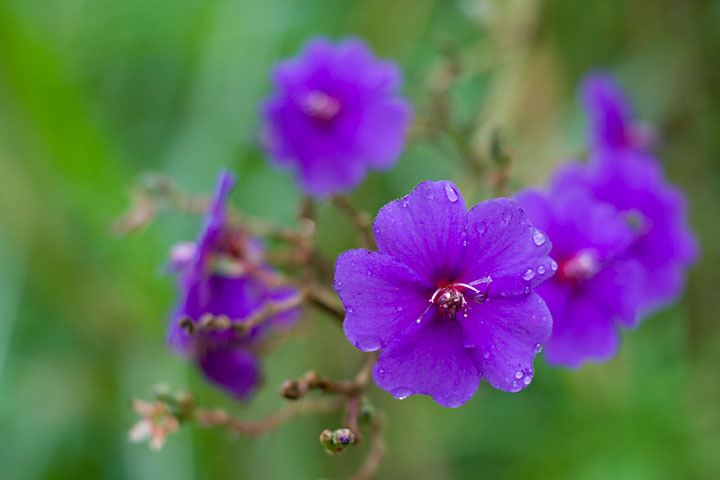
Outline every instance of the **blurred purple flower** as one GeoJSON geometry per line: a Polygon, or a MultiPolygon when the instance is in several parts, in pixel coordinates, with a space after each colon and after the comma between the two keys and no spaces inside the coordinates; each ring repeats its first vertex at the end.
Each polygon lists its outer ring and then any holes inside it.
{"type": "Polygon", "coordinates": [[[643,150],[651,147],[655,140],[655,135],[651,128],[647,125],[634,120],[631,106],[620,87],[611,75],[603,72],[593,72],[584,77],[581,87],[581,97],[589,122],[591,142],[591,148],[596,151],[601,150],[615,150],[632,149],[643,150]]]}
{"type": "Polygon", "coordinates": [[[547,194],[534,190],[527,190],[518,194],[517,198],[533,225],[544,230],[553,241],[552,256],[557,262],[552,265],[557,272],[553,279],[537,287],[537,293],[545,300],[553,318],[553,329],[551,337],[545,345],[545,357],[550,364],[577,367],[589,360],[605,361],[615,355],[619,343],[616,322],[626,327],[634,324],[641,296],[639,285],[642,278],[642,268],[639,262],[624,254],[637,237],[627,217],[608,204],[595,200],[587,193],[575,189],[568,192],[556,188],[547,194]]]}
{"type": "Polygon", "coordinates": [[[192,335],[179,325],[181,319],[189,318],[197,323],[204,315],[227,316],[232,323],[241,322],[262,307],[267,301],[285,299],[297,293],[291,288],[270,288],[265,280],[273,273],[271,268],[263,262],[263,249],[259,240],[232,226],[227,220],[225,203],[235,181],[229,172],[223,171],[219,176],[215,192],[209,207],[203,231],[194,247],[185,242],[172,249],[171,268],[178,274],[181,297],[179,305],[173,314],[168,336],[169,345],[179,353],[193,356],[206,377],[234,396],[244,398],[252,394],[260,379],[259,362],[252,350],[272,327],[287,327],[298,319],[298,311],[294,310],[277,315],[244,335],[233,330],[217,331],[200,331],[192,335]]]}
{"type": "Polygon", "coordinates": [[[262,106],[265,123],[264,140],[271,156],[277,165],[296,171],[304,191],[317,198],[352,189],[362,180],[368,168],[386,169],[392,166],[403,149],[411,116],[411,104],[397,94],[401,81],[401,73],[396,64],[377,59],[367,45],[359,39],[346,39],[336,45],[323,38],[316,38],[308,42],[298,57],[282,61],[275,67],[272,77],[275,90],[262,106]]]}
{"type": "Polygon", "coordinates": [[[421,183],[405,198],[391,202],[379,211],[373,227],[379,251],[353,250],[341,254],[336,264],[334,285],[346,309],[344,328],[347,338],[361,351],[383,350],[372,374],[377,385],[401,399],[413,394],[428,394],[442,406],[457,407],[472,397],[482,377],[498,389],[515,392],[529,385],[533,375],[532,361],[550,334],[552,321],[546,305],[532,289],[554,274],[552,261],[548,256],[551,246],[545,235],[531,226],[517,201],[502,198],[483,202],[468,211],[455,185],[446,181],[421,183]]]}
{"type": "Polygon", "coordinates": [[[686,199],[682,191],[665,180],[661,164],[648,150],[650,143],[641,141],[645,136],[637,133],[643,129],[632,122],[631,107],[620,88],[609,75],[596,73],[586,76],[582,88],[587,114],[590,118],[595,142],[590,152],[589,165],[584,167],[578,165],[565,168],[556,175],[556,191],[578,188],[589,192],[594,198],[608,203],[629,217],[637,232],[637,239],[627,253],[640,262],[644,268],[641,308],[643,314],[673,302],[684,288],[685,270],[697,259],[699,252],[698,242],[687,224],[686,199]]]}

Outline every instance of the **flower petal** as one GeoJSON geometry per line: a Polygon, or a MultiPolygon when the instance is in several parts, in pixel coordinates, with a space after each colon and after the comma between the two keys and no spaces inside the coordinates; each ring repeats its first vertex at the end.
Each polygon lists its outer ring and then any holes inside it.
{"type": "Polygon", "coordinates": [[[471,398],[477,389],[480,379],[476,368],[462,343],[461,330],[458,323],[439,316],[430,316],[422,322],[421,327],[412,332],[397,338],[382,352],[373,370],[373,377],[377,385],[399,399],[415,394],[429,394],[438,404],[449,407],[458,407],[471,398]]]}
{"type": "Polygon", "coordinates": [[[585,109],[589,118],[591,134],[594,146],[602,148],[622,148],[628,145],[628,130],[631,120],[630,105],[619,86],[610,75],[600,72],[595,72],[586,76],[581,87],[581,95],[585,109]]]}
{"type": "MultiPolygon", "coordinates": [[[[619,336],[611,315],[591,298],[585,295],[574,295],[568,291],[568,295],[552,295],[547,296],[551,308],[554,313],[552,336],[545,346],[545,358],[549,364],[576,368],[589,361],[607,361],[615,355],[619,345],[619,336]]],[[[545,288],[555,288],[548,285],[543,285],[537,290],[545,297],[545,288]]]]}
{"type": "Polygon", "coordinates": [[[199,356],[198,363],[206,377],[232,395],[238,398],[244,398],[250,395],[258,385],[260,378],[259,364],[255,356],[243,349],[236,348],[234,349],[224,349],[208,350],[199,356]]]}
{"type": "Polygon", "coordinates": [[[392,256],[398,262],[409,266],[421,277],[434,284],[454,280],[461,268],[464,251],[464,231],[467,215],[465,203],[456,186],[448,181],[427,181],[420,184],[407,196],[386,205],[380,210],[374,222],[373,229],[379,251],[392,256]]]}
{"type": "Polygon", "coordinates": [[[463,328],[463,343],[472,350],[472,357],[481,375],[495,388],[510,392],[516,392],[526,387],[531,381],[533,374],[532,365],[534,358],[550,335],[552,327],[552,320],[546,304],[536,293],[533,292],[523,298],[515,299],[491,298],[482,304],[468,304],[468,317],[458,317],[463,328]]]}
{"type": "Polygon", "coordinates": [[[516,200],[499,198],[480,203],[469,211],[467,225],[467,245],[463,271],[460,277],[462,281],[469,284],[488,277],[492,280],[489,289],[489,296],[515,296],[527,294],[531,289],[554,274],[554,263],[549,256],[551,242],[542,231],[533,227],[527,219],[524,211],[516,200]]]}
{"type": "Polygon", "coordinates": [[[345,252],[339,256],[336,263],[334,287],[338,293],[346,310],[346,317],[343,325],[347,338],[358,348],[364,351],[372,351],[385,347],[399,334],[415,324],[417,320],[427,308],[432,292],[418,275],[386,254],[359,249],[345,252]]]}

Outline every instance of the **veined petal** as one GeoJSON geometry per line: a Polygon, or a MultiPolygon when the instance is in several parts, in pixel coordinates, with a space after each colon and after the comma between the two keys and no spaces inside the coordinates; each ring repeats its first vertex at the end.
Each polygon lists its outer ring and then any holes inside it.
{"type": "Polygon", "coordinates": [[[483,278],[491,278],[489,296],[520,296],[529,293],[531,289],[554,274],[553,262],[549,255],[551,243],[546,234],[533,226],[527,219],[524,211],[516,200],[499,198],[480,203],[469,211],[467,225],[467,245],[462,272],[459,278],[465,283],[472,284],[483,278]]]}
{"type": "Polygon", "coordinates": [[[463,343],[471,350],[473,360],[481,375],[495,388],[510,392],[516,392],[526,387],[530,382],[534,372],[532,366],[534,358],[550,335],[553,323],[548,308],[540,296],[533,292],[522,298],[515,299],[491,298],[482,304],[468,304],[468,317],[458,316],[463,330],[463,343]]]}
{"type": "Polygon", "coordinates": [[[446,181],[434,182],[428,181],[420,184],[406,197],[389,203],[380,210],[374,222],[373,229],[379,251],[391,256],[397,261],[410,267],[423,279],[433,284],[454,280],[461,269],[465,250],[464,241],[464,232],[467,216],[465,202],[453,183],[446,181]]]}
{"type": "Polygon", "coordinates": [[[365,351],[371,351],[383,348],[409,327],[417,324],[417,320],[429,306],[428,300],[432,294],[427,285],[416,273],[386,254],[359,249],[345,252],[339,256],[336,263],[334,287],[338,293],[346,309],[346,315],[343,326],[347,337],[358,349],[365,351]]]}
{"type": "Polygon", "coordinates": [[[449,407],[458,407],[471,398],[477,389],[480,380],[480,376],[468,352],[462,345],[462,332],[458,323],[439,316],[431,316],[423,321],[420,328],[398,337],[383,350],[373,370],[373,377],[377,385],[399,399],[415,394],[429,394],[438,404],[449,407]]]}

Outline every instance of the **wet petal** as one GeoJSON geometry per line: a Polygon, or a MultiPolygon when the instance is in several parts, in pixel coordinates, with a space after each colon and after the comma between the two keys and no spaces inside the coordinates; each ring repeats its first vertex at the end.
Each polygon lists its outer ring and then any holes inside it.
{"type": "Polygon", "coordinates": [[[402,199],[391,202],[380,210],[374,222],[373,229],[379,251],[390,255],[397,261],[410,267],[421,277],[434,284],[454,280],[461,268],[464,254],[464,231],[467,215],[465,203],[454,184],[446,181],[434,182],[428,181],[420,184],[408,195],[402,199]]]}
{"type": "Polygon", "coordinates": [[[429,394],[438,404],[449,407],[458,407],[471,398],[477,389],[480,379],[478,372],[462,342],[461,329],[457,322],[450,321],[443,317],[429,317],[412,333],[399,337],[382,352],[373,370],[373,377],[377,385],[399,399],[415,394],[429,394]]]}
{"type": "Polygon", "coordinates": [[[345,252],[337,259],[335,270],[335,287],[346,309],[346,315],[343,326],[347,337],[356,347],[364,351],[373,351],[384,347],[398,335],[409,327],[416,325],[416,321],[428,307],[432,291],[418,275],[407,267],[397,262],[390,255],[358,249],[345,252]]]}
{"type": "Polygon", "coordinates": [[[463,340],[465,345],[471,348],[472,357],[481,375],[495,388],[510,392],[516,392],[526,387],[530,382],[534,373],[532,365],[534,358],[550,335],[552,327],[552,320],[547,307],[542,299],[534,292],[520,299],[504,299],[492,298],[481,304],[470,304],[467,317],[459,317],[463,330],[463,340]]]}
{"type": "Polygon", "coordinates": [[[489,296],[515,296],[527,294],[534,287],[554,274],[553,261],[549,256],[551,243],[546,234],[533,226],[527,219],[524,211],[516,200],[499,198],[480,203],[469,211],[467,225],[467,245],[463,271],[460,277],[463,282],[472,284],[480,279],[491,277],[492,281],[489,288],[489,296]]]}

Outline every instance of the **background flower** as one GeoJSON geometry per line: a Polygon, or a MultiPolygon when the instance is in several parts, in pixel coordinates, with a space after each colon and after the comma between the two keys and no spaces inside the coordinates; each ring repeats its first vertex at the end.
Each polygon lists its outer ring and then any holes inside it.
{"type": "Polygon", "coordinates": [[[262,107],[266,125],[264,141],[275,164],[295,171],[304,190],[313,196],[322,197],[354,188],[364,177],[369,168],[386,169],[392,166],[403,149],[411,115],[411,104],[397,94],[401,81],[401,72],[394,63],[377,59],[364,42],[358,39],[347,39],[335,44],[324,38],[316,38],[307,43],[298,57],[280,62],[273,70],[274,91],[262,107]]]}

